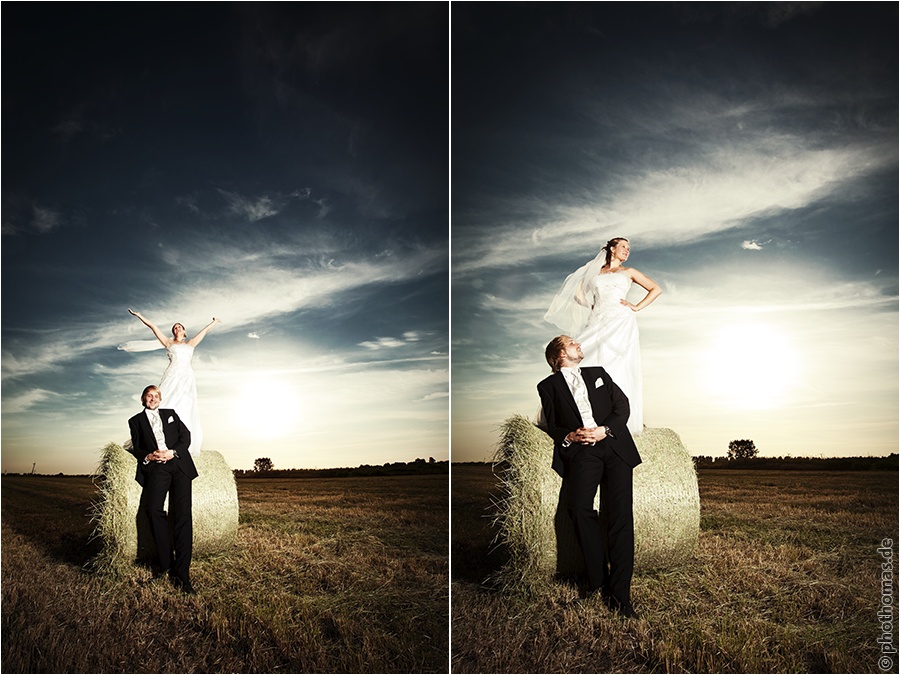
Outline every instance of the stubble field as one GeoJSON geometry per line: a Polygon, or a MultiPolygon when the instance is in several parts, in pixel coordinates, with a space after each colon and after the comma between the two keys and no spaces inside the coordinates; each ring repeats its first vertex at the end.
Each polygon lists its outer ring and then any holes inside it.
{"type": "Polygon", "coordinates": [[[193,561],[192,574],[197,595],[185,596],[140,568],[118,579],[85,571],[84,566],[96,551],[97,543],[87,543],[92,529],[86,514],[96,491],[88,477],[5,477],[2,481],[2,672],[66,672],[335,672],[424,673],[448,671],[448,580],[447,475],[320,479],[239,479],[240,525],[235,549],[193,561]]]}
{"type": "MultiPolygon", "coordinates": [[[[503,550],[491,550],[490,497],[498,482],[487,465],[454,465],[452,469],[452,671],[457,673],[750,672],[864,673],[897,672],[897,653],[882,662],[881,637],[882,565],[888,558],[881,541],[890,538],[891,580],[896,583],[898,516],[898,477],[896,472],[835,472],[700,470],[701,530],[698,550],[689,565],[635,576],[632,596],[641,618],[635,622],[620,619],[595,600],[580,601],[576,588],[558,583],[533,598],[490,589],[482,580],[504,562],[503,550]]],[[[892,617],[890,641],[897,647],[897,600],[895,584],[890,597],[892,617]]]]}

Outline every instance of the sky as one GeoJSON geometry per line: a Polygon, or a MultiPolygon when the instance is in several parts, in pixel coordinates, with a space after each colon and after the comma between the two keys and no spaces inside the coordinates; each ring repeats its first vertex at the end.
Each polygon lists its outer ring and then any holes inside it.
{"type": "MultiPolygon", "coordinates": [[[[493,457],[501,422],[515,413],[531,418],[540,406],[535,385],[550,373],[542,350],[561,331],[541,318],[567,275],[595,256],[607,239],[620,236],[631,240],[631,265],[661,285],[664,295],[637,315],[642,349],[645,425],[674,429],[692,455],[725,456],[730,440],[752,439],[762,456],[861,456],[898,452],[898,134],[897,3],[596,3],[454,4],[452,14],[451,262],[452,454],[454,461],[481,461],[493,457]]],[[[637,302],[644,292],[634,287],[628,299],[637,302]]]]}
{"type": "Polygon", "coordinates": [[[335,467],[449,457],[449,6],[442,3],[364,4],[299,3],[63,3],[48,11],[36,3],[7,3],[2,10],[2,468],[4,472],[89,473],[96,469],[103,446],[128,439],[127,419],[142,408],[137,398],[145,385],[158,383],[167,362],[165,351],[126,353],[116,345],[153,336],[127,309],[134,308],[166,331],[181,321],[191,337],[216,316],[222,320],[197,348],[194,359],[205,450],[220,451],[233,468],[252,468],[255,458],[270,457],[276,468],[335,467]]]}

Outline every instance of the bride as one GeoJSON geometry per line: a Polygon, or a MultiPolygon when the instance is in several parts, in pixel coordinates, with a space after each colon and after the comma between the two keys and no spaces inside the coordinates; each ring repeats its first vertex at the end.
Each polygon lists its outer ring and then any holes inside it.
{"type": "Polygon", "coordinates": [[[166,349],[169,360],[169,364],[164,371],[159,387],[162,394],[162,404],[167,408],[173,408],[191,432],[191,440],[190,453],[195,454],[200,452],[203,439],[202,428],[199,421],[195,378],[191,364],[194,349],[221,319],[215,318],[191,339],[187,340],[185,327],[180,323],[175,323],[172,328],[173,337],[169,338],[155,325],[139,313],[129,308],[129,313],[136,317],[152,330],[158,341],[131,341],[119,346],[120,350],[132,352],[162,348],[166,349]]]}
{"type": "Polygon", "coordinates": [[[630,405],[628,428],[634,436],[643,430],[642,382],[639,337],[635,313],[649,306],[663,291],[658,284],[636,269],[623,266],[630,256],[630,244],[626,238],[614,238],[607,243],[593,260],[569,275],[544,317],[546,321],[555,324],[581,344],[585,356],[581,366],[603,366],[628,397],[630,405]],[[636,305],[627,301],[626,296],[633,282],[648,292],[636,305]]]}

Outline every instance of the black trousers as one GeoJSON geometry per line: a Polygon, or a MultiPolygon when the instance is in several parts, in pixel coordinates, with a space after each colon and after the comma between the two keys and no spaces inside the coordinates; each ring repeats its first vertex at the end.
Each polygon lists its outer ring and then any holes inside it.
{"type": "Polygon", "coordinates": [[[570,484],[571,508],[579,541],[585,559],[590,590],[604,593],[620,606],[630,606],[630,590],[634,567],[633,470],[610,448],[608,443],[602,441],[594,446],[575,444],[566,449],[569,461],[567,480],[570,484]],[[599,487],[601,494],[601,512],[599,520],[594,509],[594,501],[599,487]]]}
{"type": "Polygon", "coordinates": [[[163,463],[151,462],[144,470],[144,488],[143,501],[148,514],[157,551],[161,573],[166,573],[185,582],[189,582],[189,570],[192,554],[192,502],[191,479],[178,468],[174,461],[163,463]],[[169,510],[172,515],[173,527],[170,535],[169,521],[164,506],[167,493],[169,497],[169,510]]]}

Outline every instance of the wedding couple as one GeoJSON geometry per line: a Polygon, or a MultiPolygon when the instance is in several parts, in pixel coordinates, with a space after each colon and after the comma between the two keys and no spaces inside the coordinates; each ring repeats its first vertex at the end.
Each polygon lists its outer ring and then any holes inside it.
{"type": "Polygon", "coordinates": [[[577,337],[559,335],[548,344],[544,354],[553,374],[538,384],[544,429],[554,441],[553,468],[568,484],[571,500],[569,506],[587,568],[589,595],[600,595],[610,608],[627,618],[637,618],[629,595],[634,565],[634,528],[632,508],[632,471],[642,461],[632,436],[643,430],[641,375],[638,333],[635,313],[652,303],[663,292],[657,284],[637,270],[623,266],[630,254],[630,244],[624,238],[611,239],[593,260],[568,277],[544,318],[577,337]],[[648,292],[638,304],[630,304],[625,297],[633,282],[648,292]],[[599,521],[593,505],[599,487],[606,510],[605,526],[599,521]]]}
{"type": "Polygon", "coordinates": [[[188,341],[184,326],[177,322],[172,328],[172,339],[139,313],[127,310],[151,329],[158,340],[151,342],[138,341],[126,343],[118,348],[127,351],[141,351],[165,347],[170,360],[159,385],[148,385],[143,391],[140,399],[145,409],[128,420],[131,445],[127,448],[137,459],[136,481],[142,486],[141,508],[147,511],[157,552],[160,576],[168,575],[175,587],[188,594],[194,593],[189,571],[192,553],[192,480],[198,476],[192,455],[199,453],[202,442],[202,429],[199,423],[195,380],[191,364],[194,349],[220,320],[216,318],[188,341]],[[164,505],[167,494],[173,519],[172,535],[164,505]],[[160,408],[164,395],[167,408],[160,408]]]}

